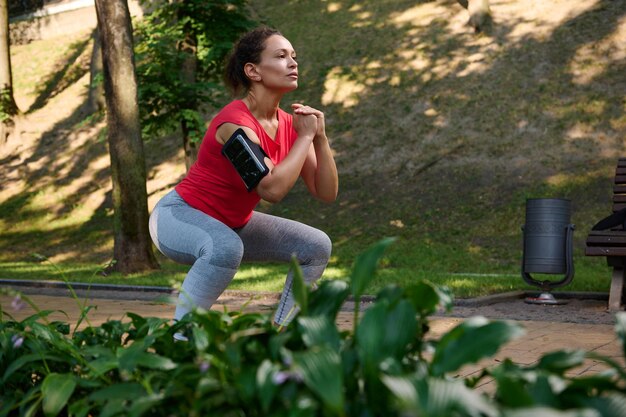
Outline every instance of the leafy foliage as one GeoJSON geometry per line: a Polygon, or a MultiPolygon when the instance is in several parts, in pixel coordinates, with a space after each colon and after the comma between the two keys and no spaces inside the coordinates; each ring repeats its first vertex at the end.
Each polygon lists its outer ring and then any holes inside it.
{"type": "MultiPolygon", "coordinates": [[[[176,323],[129,313],[127,321],[109,321],[97,327],[90,326],[71,334],[68,324],[45,321],[50,311],[42,311],[22,321],[7,320],[0,323],[0,415],[140,416],[201,415],[246,416],[561,416],[623,416],[626,409],[625,373],[615,361],[580,351],[560,351],[546,354],[533,366],[519,366],[508,360],[472,379],[451,378],[452,372],[495,353],[503,344],[523,333],[518,324],[475,317],[458,325],[438,340],[428,335],[428,317],[438,308],[450,308],[451,300],[446,291],[424,280],[407,289],[394,286],[386,287],[357,321],[354,332],[338,329],[335,323],[341,307],[351,293],[362,291],[389,241],[382,241],[360,256],[350,282],[324,280],[316,290],[307,289],[300,274],[293,274],[304,290],[298,297],[299,313],[289,326],[279,331],[266,314],[196,310],[176,323]],[[589,357],[606,362],[608,371],[589,377],[573,377],[570,371],[589,357]],[[485,378],[493,379],[496,389],[492,397],[471,388],[485,378]],[[179,331],[189,337],[187,342],[176,342],[172,336],[179,331]]],[[[623,344],[626,314],[618,315],[617,333],[623,344]]]]}
{"type": "Polygon", "coordinates": [[[173,132],[184,122],[188,128],[192,139],[200,140],[205,129],[204,121],[201,112],[208,105],[215,104],[216,97],[223,92],[219,84],[224,58],[239,35],[251,27],[253,23],[247,16],[246,0],[189,0],[181,1],[143,0],[142,5],[149,11],[141,20],[134,22],[136,41],[135,45],[136,67],[143,132],[145,137],[150,138],[173,132]],[[184,68],[188,68],[186,75],[184,68]]]}

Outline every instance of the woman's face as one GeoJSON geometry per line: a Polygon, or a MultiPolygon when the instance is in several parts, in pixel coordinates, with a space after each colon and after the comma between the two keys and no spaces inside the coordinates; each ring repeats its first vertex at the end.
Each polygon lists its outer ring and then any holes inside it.
{"type": "Polygon", "coordinates": [[[275,89],[285,92],[291,91],[297,88],[298,84],[298,65],[296,61],[296,54],[290,42],[282,36],[278,35],[272,35],[265,41],[265,48],[261,54],[261,60],[256,66],[257,73],[260,77],[260,81],[268,88],[275,89]]]}

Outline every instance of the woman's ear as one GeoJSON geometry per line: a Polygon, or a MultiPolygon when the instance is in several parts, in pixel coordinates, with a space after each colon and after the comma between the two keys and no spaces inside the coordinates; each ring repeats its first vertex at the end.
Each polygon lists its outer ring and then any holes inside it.
{"type": "Polygon", "coordinates": [[[261,81],[261,76],[258,72],[257,66],[255,64],[251,63],[247,63],[244,67],[244,72],[249,79],[253,81],[261,81]]]}

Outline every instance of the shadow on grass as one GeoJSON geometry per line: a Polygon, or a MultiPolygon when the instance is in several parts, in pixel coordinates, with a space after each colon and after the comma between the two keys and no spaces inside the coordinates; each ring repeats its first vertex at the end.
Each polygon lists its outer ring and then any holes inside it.
{"type": "MultiPolygon", "coordinates": [[[[284,99],[284,105],[300,100],[324,110],[340,173],[340,194],[337,202],[329,206],[312,200],[300,184],[280,205],[260,205],[261,210],[302,221],[327,231],[335,244],[336,264],[349,265],[356,254],[383,236],[398,236],[408,244],[390,248],[391,263],[417,267],[425,259],[416,252],[436,241],[456,248],[437,254],[448,272],[458,272],[467,258],[500,272],[518,267],[525,198],[555,195],[572,199],[577,253],[581,252],[586,230],[610,208],[610,183],[616,154],[623,153],[626,124],[622,111],[626,64],[622,58],[598,67],[592,78],[580,80],[571,67],[585,48],[593,48],[614,33],[626,13],[626,2],[602,0],[564,19],[561,25],[541,35],[529,32],[518,36],[516,29],[535,22],[514,14],[496,21],[491,33],[478,36],[454,25],[465,20],[463,9],[452,0],[437,2],[400,0],[395,1],[333,2],[314,0],[281,3],[257,0],[253,5],[262,18],[279,29],[292,41],[299,54],[302,86],[284,99]]],[[[17,196],[7,207],[26,208],[30,198],[49,184],[67,185],[93,161],[106,155],[106,144],[98,139],[99,129],[93,125],[77,127],[83,116],[78,108],[74,114],[43,134],[41,142],[21,170],[29,188],[28,195],[17,196]],[[59,162],[81,128],[90,137],[67,160],[59,162]]],[[[101,245],[112,237],[110,190],[82,226],[42,232],[38,241],[54,256],[56,245],[75,245],[74,256],[80,256],[87,248],[96,259],[109,256],[101,245]]],[[[110,189],[109,170],[103,167],[67,197],[55,216],[68,215],[67,208],[84,204],[95,190],[110,189]]],[[[178,145],[147,143],[148,171],[162,162],[174,159],[178,145]]],[[[36,102],[44,103],[63,84],[52,76],[36,102]]],[[[492,4],[495,10],[516,4],[508,0],[492,4]]],[[[82,44],[78,42],[68,60],[76,59],[82,44]]],[[[25,242],[37,236],[26,234],[12,237],[25,242]]],[[[63,80],[72,63],[58,68],[63,80]]],[[[0,241],[0,250],[6,251],[12,240],[0,241]]]]}
{"type": "MultiPolygon", "coordinates": [[[[518,264],[525,199],[531,197],[557,196],[572,199],[577,253],[581,253],[587,229],[610,208],[610,185],[617,155],[623,154],[626,125],[623,112],[623,92],[626,88],[626,60],[615,58],[588,70],[595,75],[584,81],[577,77],[574,63],[584,62],[581,51],[592,50],[615,33],[626,12],[626,1],[599,1],[583,10],[577,9],[552,30],[519,34],[524,25],[541,23],[516,14],[497,20],[490,34],[476,36],[468,27],[465,33],[456,26],[463,9],[454,2],[419,2],[405,0],[391,2],[329,3],[320,1],[294,2],[279,7],[268,1],[257,2],[257,10],[290,39],[301,57],[302,87],[289,98],[323,108],[340,172],[340,197],[331,207],[309,202],[305,190],[296,191],[281,204],[266,208],[269,212],[292,217],[326,230],[338,247],[349,240],[350,254],[384,236],[399,236],[413,244],[403,253],[393,246],[389,256],[420,260],[414,249],[431,241],[446,242],[457,249],[439,254],[447,265],[455,265],[464,253],[500,271],[518,264]],[[301,22],[312,22],[319,15],[315,30],[301,22]]],[[[511,7],[515,2],[507,1],[492,4],[492,9],[511,7]]]]}

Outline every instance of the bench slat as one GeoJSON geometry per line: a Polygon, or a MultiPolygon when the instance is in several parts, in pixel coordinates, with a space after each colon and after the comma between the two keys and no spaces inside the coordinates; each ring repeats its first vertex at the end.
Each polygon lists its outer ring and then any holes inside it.
{"type": "Polygon", "coordinates": [[[626,246],[626,237],[620,237],[622,236],[617,237],[615,236],[611,237],[603,236],[588,236],[586,243],[589,246],[626,246]]]}
{"type": "Polygon", "coordinates": [[[585,256],[626,256],[626,247],[615,247],[593,246],[587,246],[585,249],[585,256]]]}
{"type": "Polygon", "coordinates": [[[623,236],[626,237],[626,230],[601,230],[595,231],[593,230],[589,232],[589,236],[600,236],[609,237],[613,236],[615,237],[619,237],[623,236]]]}

